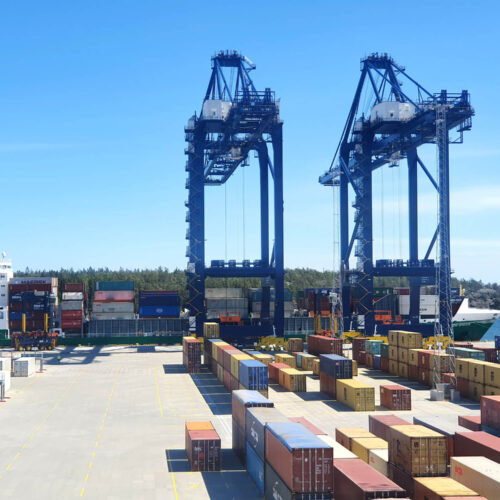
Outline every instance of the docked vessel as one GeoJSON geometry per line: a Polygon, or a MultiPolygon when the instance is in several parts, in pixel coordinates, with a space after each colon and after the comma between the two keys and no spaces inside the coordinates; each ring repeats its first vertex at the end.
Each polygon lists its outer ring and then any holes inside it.
{"type": "Polygon", "coordinates": [[[8,332],[8,302],[9,298],[8,289],[8,285],[9,281],[14,275],[12,267],[12,261],[7,258],[7,254],[3,252],[0,259],[0,337],[5,337],[8,332]]]}

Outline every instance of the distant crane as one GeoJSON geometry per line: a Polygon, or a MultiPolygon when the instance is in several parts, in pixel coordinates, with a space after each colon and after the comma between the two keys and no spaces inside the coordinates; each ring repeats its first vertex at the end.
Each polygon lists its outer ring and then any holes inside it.
{"type": "Polygon", "coordinates": [[[361,75],[342,135],[329,170],[319,178],[320,184],[339,188],[340,220],[340,263],[343,324],[356,326],[356,317],[363,316],[365,335],[380,333],[392,327],[375,323],[373,292],[375,276],[409,277],[410,286],[410,322],[403,329],[423,331],[430,325],[420,324],[419,309],[421,284],[437,285],[439,300],[438,320],[434,331],[427,334],[452,335],[450,245],[449,152],[449,142],[463,143],[463,132],[471,129],[471,119],[474,113],[467,90],[454,94],[443,91],[431,94],[388,55],[374,53],[361,61],[361,75]],[[377,168],[397,162],[405,158],[408,164],[409,242],[409,260],[379,259],[373,264],[372,174],[377,168]],[[438,193],[439,203],[438,224],[425,255],[421,258],[418,251],[418,204],[417,175],[419,165],[438,193]],[[434,178],[419,156],[416,149],[425,144],[437,144],[439,179],[434,178]],[[354,193],[354,229],[349,235],[349,185],[354,193]],[[369,117],[364,115],[360,101],[363,93],[371,96],[369,117]],[[439,263],[429,257],[437,239],[439,243],[439,263]],[[355,268],[349,267],[353,249],[358,262],[355,268]],[[458,139],[450,141],[449,132],[454,128],[458,133],[458,139]],[[353,293],[357,298],[357,309],[353,310],[351,300],[353,293]]]}
{"type": "Polygon", "coordinates": [[[249,74],[256,65],[237,51],[221,51],[212,57],[212,72],[199,116],[193,114],[185,128],[187,163],[186,162],[188,199],[186,203],[188,228],[186,236],[188,243],[186,254],[188,261],[187,269],[188,305],[191,316],[195,318],[197,335],[202,335],[205,318],[205,278],[210,277],[260,277],[262,281],[262,307],[260,324],[232,328],[232,332],[240,332],[251,336],[270,335],[273,331],[282,336],[284,332],[284,259],[283,236],[283,170],[282,123],[279,104],[270,88],[261,91],[257,91],[249,74]],[[205,265],[205,187],[225,184],[239,166],[245,165],[251,151],[255,151],[258,156],[260,171],[260,204],[261,254],[258,260],[237,262],[233,260],[212,260],[210,266],[205,265]],[[273,181],[274,217],[274,245],[270,253],[269,228],[269,172],[273,181]],[[270,320],[270,286],[273,282],[275,289],[274,326],[270,320]],[[272,159],[267,146],[272,144],[272,159]]]}

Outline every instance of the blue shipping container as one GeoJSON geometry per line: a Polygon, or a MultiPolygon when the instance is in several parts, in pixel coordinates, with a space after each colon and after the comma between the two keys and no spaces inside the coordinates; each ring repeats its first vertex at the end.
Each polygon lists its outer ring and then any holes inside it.
{"type": "Polygon", "coordinates": [[[495,347],[496,349],[500,349],[500,336],[495,336],[495,347]]]}
{"type": "Polygon", "coordinates": [[[95,291],[111,291],[134,290],[134,281],[101,281],[95,283],[95,291]]]}
{"type": "Polygon", "coordinates": [[[180,317],[180,306],[139,306],[139,316],[145,316],[164,317],[168,316],[171,317],[180,317]]]}
{"type": "Polygon", "coordinates": [[[255,360],[241,360],[239,363],[239,382],[245,387],[250,390],[264,390],[268,388],[268,371],[267,366],[260,362],[255,360]]]}
{"type": "Polygon", "coordinates": [[[365,345],[365,350],[367,354],[377,355],[381,354],[381,345],[385,343],[384,342],[379,340],[366,340],[365,345]]]}
{"type": "Polygon", "coordinates": [[[326,448],[331,449],[331,446],[327,445],[324,441],[320,439],[314,434],[303,426],[302,424],[293,422],[271,422],[266,425],[266,428],[290,451],[297,449],[308,448],[326,448]]]}
{"type": "Polygon", "coordinates": [[[268,422],[284,422],[289,421],[287,417],[283,415],[280,411],[273,407],[258,407],[256,408],[247,408],[246,413],[246,440],[255,451],[259,457],[263,460],[265,459],[265,427],[268,422]]]}
{"type": "Polygon", "coordinates": [[[139,306],[180,306],[180,298],[178,294],[171,294],[169,295],[163,295],[159,296],[155,295],[139,295],[139,306]]]}
{"type": "Polygon", "coordinates": [[[382,358],[388,359],[389,357],[389,345],[383,342],[380,348],[380,354],[382,358]]]}
{"type": "Polygon", "coordinates": [[[246,446],[246,465],[247,471],[257,486],[258,490],[262,495],[264,492],[264,462],[257,454],[247,441],[246,446]]]}
{"type": "Polygon", "coordinates": [[[381,370],[381,355],[373,355],[373,369],[381,370]]]}
{"type": "Polygon", "coordinates": [[[330,377],[337,379],[348,379],[352,378],[352,360],[346,358],[342,356],[333,354],[320,354],[320,372],[324,373],[330,377]]]}

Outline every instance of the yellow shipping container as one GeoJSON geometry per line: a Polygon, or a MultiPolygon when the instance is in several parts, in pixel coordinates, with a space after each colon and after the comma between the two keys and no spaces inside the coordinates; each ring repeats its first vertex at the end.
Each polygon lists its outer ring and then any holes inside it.
{"type": "Polygon", "coordinates": [[[389,360],[398,361],[398,348],[397,346],[389,345],[389,349],[388,347],[389,353],[389,360]]]}
{"type": "Polygon", "coordinates": [[[406,348],[422,348],[422,335],[416,332],[412,332],[398,331],[398,346],[406,348]]]}
{"type": "Polygon", "coordinates": [[[313,369],[313,363],[315,359],[320,359],[315,356],[307,354],[303,354],[305,355],[302,355],[301,364],[301,369],[304,371],[312,371],[313,369]]]}
{"type": "Polygon", "coordinates": [[[286,364],[292,368],[296,368],[296,358],[293,356],[288,354],[282,353],[280,353],[275,355],[275,362],[278,363],[282,363],[286,364]]]}
{"type": "Polygon", "coordinates": [[[221,342],[212,343],[212,358],[214,358],[218,363],[219,361],[219,356],[218,352],[222,346],[225,346],[230,345],[226,342],[223,341],[221,342]]]}
{"type": "Polygon", "coordinates": [[[398,348],[398,361],[404,363],[408,364],[409,356],[408,350],[407,348],[399,347],[398,348]]]}
{"type": "Polygon", "coordinates": [[[441,373],[448,373],[452,371],[451,358],[450,354],[442,353],[438,353],[436,354],[432,353],[430,357],[430,366],[432,370],[436,362],[436,367],[440,367],[441,373]],[[439,356],[439,360],[435,359],[439,356]]]}
{"type": "Polygon", "coordinates": [[[396,330],[390,330],[388,333],[388,339],[389,345],[396,346],[398,346],[398,331],[396,330]]]}
{"type": "Polygon", "coordinates": [[[389,373],[393,375],[398,376],[399,372],[399,366],[398,361],[394,360],[390,360],[389,363],[389,373]]]}
{"type": "Polygon", "coordinates": [[[352,370],[353,376],[357,376],[358,374],[358,365],[356,360],[352,360],[352,370]]]}
{"type": "Polygon", "coordinates": [[[478,496],[477,493],[451,478],[447,477],[416,477],[414,480],[414,498],[427,498],[462,497],[471,497],[478,496]]]}
{"type": "Polygon", "coordinates": [[[253,357],[255,360],[259,361],[267,366],[267,365],[273,361],[273,359],[272,355],[267,354],[263,353],[262,354],[258,353],[260,354],[254,354],[253,357]]]}
{"type": "Polygon", "coordinates": [[[468,366],[468,380],[475,383],[484,384],[485,382],[485,370],[484,361],[470,359],[468,366]]]}
{"type": "Polygon", "coordinates": [[[500,395],[500,388],[492,386],[486,385],[484,387],[484,395],[500,395]]]}
{"type": "Polygon", "coordinates": [[[500,365],[495,363],[485,363],[485,384],[498,388],[500,388],[500,365]]]}
{"type": "Polygon", "coordinates": [[[239,378],[239,361],[242,360],[248,360],[253,358],[250,355],[246,354],[232,354],[231,357],[231,375],[238,380],[239,378]]]}
{"type": "Polygon", "coordinates": [[[468,380],[469,376],[468,374],[469,372],[469,368],[468,368],[470,359],[464,358],[456,358],[456,374],[458,378],[462,378],[468,380]]]}
{"type": "Polygon", "coordinates": [[[286,369],[283,368],[279,370],[279,384],[283,387],[289,391],[296,392],[306,392],[306,374],[292,368],[286,369]]]}
{"type": "Polygon", "coordinates": [[[312,368],[313,374],[314,374],[318,376],[320,375],[320,362],[319,358],[317,358],[313,360],[312,368]]]}
{"type": "Polygon", "coordinates": [[[484,395],[484,385],[480,383],[477,383],[469,381],[468,388],[468,397],[473,400],[478,401],[482,398],[480,397],[484,395]]]}
{"type": "Polygon", "coordinates": [[[375,393],[374,388],[357,380],[351,379],[336,379],[336,386],[337,400],[355,411],[375,411],[375,393]]]}
{"type": "Polygon", "coordinates": [[[398,376],[404,378],[408,378],[408,365],[405,363],[398,362],[398,376]]]}
{"type": "Polygon", "coordinates": [[[351,450],[352,446],[352,440],[355,438],[376,438],[376,436],[369,431],[363,428],[339,428],[337,427],[335,431],[335,437],[337,442],[349,450],[351,450]]]}
{"type": "Polygon", "coordinates": [[[213,322],[205,322],[203,326],[203,336],[206,338],[219,338],[220,334],[220,332],[219,323],[213,322]]]}
{"type": "Polygon", "coordinates": [[[426,349],[409,349],[408,352],[408,364],[412,366],[418,366],[418,354],[420,351],[424,351],[426,349]]]}
{"type": "Polygon", "coordinates": [[[360,459],[369,464],[369,454],[370,450],[379,449],[388,449],[388,445],[387,441],[377,437],[373,438],[353,438],[352,440],[351,451],[357,455],[360,459]]]}

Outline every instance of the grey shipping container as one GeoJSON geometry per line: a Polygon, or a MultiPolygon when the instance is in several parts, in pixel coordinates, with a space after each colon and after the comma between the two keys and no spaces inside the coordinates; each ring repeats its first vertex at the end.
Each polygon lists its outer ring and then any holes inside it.
{"type": "Polygon", "coordinates": [[[73,300],[69,301],[62,301],[60,306],[62,311],[79,311],[83,310],[83,301],[81,300],[73,300]]]}
{"type": "Polygon", "coordinates": [[[94,313],[135,313],[135,306],[134,302],[94,302],[92,308],[94,313]]]}

